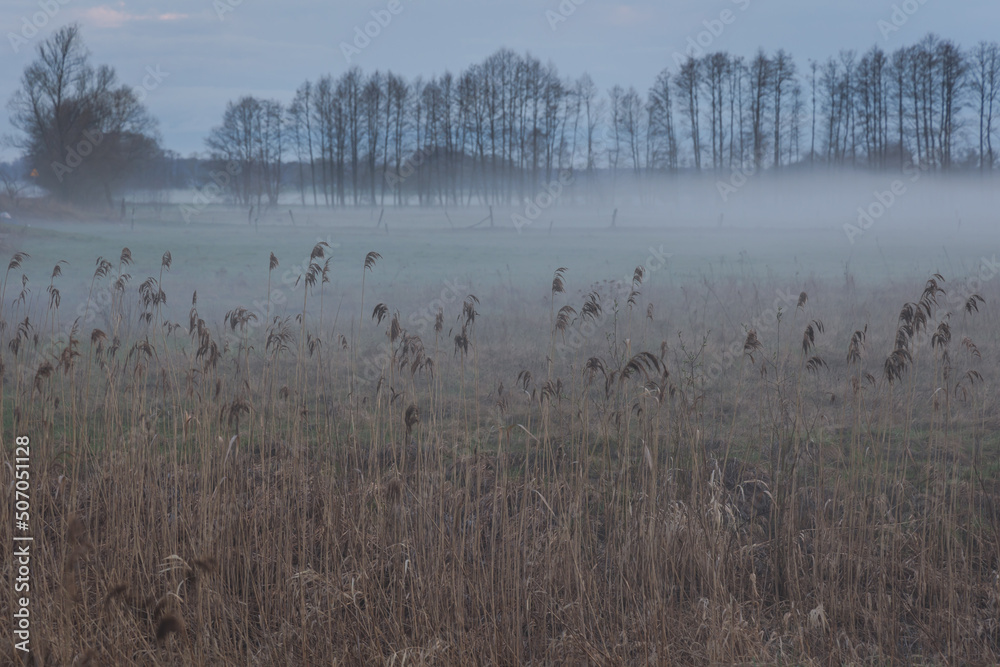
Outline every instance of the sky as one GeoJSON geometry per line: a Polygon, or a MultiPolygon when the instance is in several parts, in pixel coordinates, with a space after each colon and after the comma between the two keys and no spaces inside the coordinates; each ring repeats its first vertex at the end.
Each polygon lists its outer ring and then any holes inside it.
{"type": "MultiPolygon", "coordinates": [[[[844,49],[865,50],[878,43],[887,51],[916,41],[930,31],[966,46],[1000,37],[1000,3],[994,0],[727,0],[614,2],[609,0],[367,0],[358,2],[307,0],[191,0],[111,2],[80,0],[1,0],[0,11],[0,137],[12,134],[5,105],[17,88],[22,71],[35,57],[38,44],[61,26],[78,21],[93,63],[113,65],[122,83],[144,89],[147,107],[158,120],[163,147],[187,155],[205,152],[204,137],[220,121],[227,101],[249,94],[288,102],[298,84],[357,65],[366,71],[390,69],[409,77],[457,72],[504,46],[554,64],[562,75],[576,77],[587,71],[602,90],[618,84],[646,91],[662,68],[674,67],[675,55],[696,48],[750,56],[760,47],[770,52],[784,47],[804,69],[809,59],[824,59],[844,49]],[[355,40],[366,27],[375,38],[355,40]]],[[[14,157],[12,150],[0,148],[0,160],[14,157]]]]}

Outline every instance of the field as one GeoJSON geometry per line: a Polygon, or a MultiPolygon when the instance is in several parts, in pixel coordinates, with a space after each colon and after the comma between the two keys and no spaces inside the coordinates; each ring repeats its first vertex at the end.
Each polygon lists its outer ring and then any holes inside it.
{"type": "MultiPolygon", "coordinates": [[[[32,662],[37,665],[620,664],[991,664],[1000,660],[1000,332],[998,240],[990,220],[953,219],[907,231],[902,208],[851,245],[840,225],[794,226],[795,212],[771,226],[731,218],[710,225],[674,222],[638,209],[623,209],[611,228],[611,211],[561,210],[517,234],[502,211],[491,230],[482,210],[271,211],[250,225],[246,213],[212,205],[185,225],[175,207],[139,206],[133,220],[17,221],[3,229],[6,272],[0,292],[4,513],[15,514],[15,436],[30,437],[32,662]]],[[[0,633],[2,661],[17,664],[16,639],[6,623],[0,633]]],[[[6,610],[17,602],[9,585],[0,596],[6,610]]],[[[12,523],[4,520],[0,540],[12,545],[12,523]]],[[[6,558],[5,579],[15,580],[14,559],[6,558]]]]}

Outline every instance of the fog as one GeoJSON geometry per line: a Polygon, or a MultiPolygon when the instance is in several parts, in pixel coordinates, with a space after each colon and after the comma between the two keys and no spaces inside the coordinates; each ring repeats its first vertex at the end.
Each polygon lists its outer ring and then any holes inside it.
{"type": "Polygon", "coordinates": [[[874,291],[902,282],[917,286],[936,272],[955,282],[982,275],[992,278],[1000,237],[996,231],[998,197],[994,179],[977,175],[867,174],[816,169],[817,173],[728,174],[644,179],[639,185],[602,179],[595,183],[571,182],[560,189],[555,180],[539,186],[539,194],[519,206],[492,206],[477,206],[366,206],[346,208],[304,207],[291,196],[253,216],[222,201],[198,208],[185,219],[184,209],[198,202],[198,191],[175,191],[154,197],[136,192],[124,221],[115,214],[67,220],[29,214],[5,221],[4,247],[30,253],[22,268],[34,287],[31,298],[43,305],[48,273],[61,259],[68,284],[59,285],[65,302],[86,303],[93,266],[98,256],[113,260],[128,246],[136,263],[129,271],[135,284],[148,275],[157,275],[162,254],[170,250],[175,265],[162,281],[175,288],[165,312],[183,322],[193,292],[198,289],[201,317],[219,322],[231,308],[259,301],[266,293],[268,256],[273,252],[281,264],[274,278],[289,295],[301,294],[310,251],[320,241],[328,243],[330,289],[351,319],[359,316],[360,264],[367,252],[378,251],[384,259],[367,284],[387,301],[427,300],[451,281],[467,293],[489,292],[498,296],[490,311],[528,294],[541,300],[555,268],[568,267],[568,283],[581,290],[598,281],[621,279],[637,266],[656,267],[647,280],[663,287],[734,278],[748,286],[766,279],[795,285],[809,278],[836,287],[848,276],[874,291]]]}

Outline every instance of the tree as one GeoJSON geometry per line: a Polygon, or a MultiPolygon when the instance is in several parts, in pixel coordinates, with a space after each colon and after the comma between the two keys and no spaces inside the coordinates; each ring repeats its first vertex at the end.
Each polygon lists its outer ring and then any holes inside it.
{"type": "Polygon", "coordinates": [[[730,166],[737,165],[742,168],[746,162],[746,139],[744,111],[744,82],[748,77],[748,71],[743,57],[735,57],[731,59],[730,70],[730,166]],[[733,160],[736,134],[739,136],[739,159],[733,160]]]}
{"type": "Polygon", "coordinates": [[[622,129],[622,135],[629,150],[629,158],[635,175],[639,174],[642,167],[641,154],[640,148],[644,140],[642,106],[642,101],[640,96],[633,86],[623,94],[620,102],[621,110],[619,117],[622,129]]]}
{"type": "Polygon", "coordinates": [[[995,159],[992,143],[993,121],[1000,91],[1000,44],[981,42],[972,51],[972,86],[978,108],[979,126],[978,139],[980,163],[980,169],[994,169],[995,159]]]}
{"type": "Polygon", "coordinates": [[[251,96],[244,96],[237,101],[228,103],[221,126],[212,129],[205,143],[216,160],[235,164],[239,167],[231,182],[231,190],[237,201],[244,205],[255,204],[259,209],[266,195],[269,205],[276,205],[281,185],[281,167],[283,151],[283,108],[279,102],[272,100],[259,100],[251,96]]]}
{"type": "Polygon", "coordinates": [[[658,76],[648,96],[649,122],[648,134],[651,145],[649,168],[673,170],[677,169],[677,154],[678,150],[674,128],[671,93],[671,76],[668,70],[663,70],[658,76]]]}
{"type": "Polygon", "coordinates": [[[695,169],[701,171],[701,149],[699,131],[699,100],[701,81],[701,71],[700,62],[690,56],[681,66],[679,73],[674,81],[682,101],[682,110],[688,121],[689,133],[692,143],[692,148],[695,169]]]}
{"type": "Polygon", "coordinates": [[[730,60],[728,54],[717,52],[704,57],[703,62],[704,76],[710,99],[710,120],[713,169],[720,169],[724,163],[725,137],[724,114],[724,102],[725,84],[729,77],[730,60]]]}
{"type": "Polygon", "coordinates": [[[288,117],[288,129],[297,158],[302,204],[305,205],[305,186],[304,163],[308,158],[309,172],[309,180],[312,186],[313,202],[314,207],[318,205],[318,200],[315,177],[315,161],[313,147],[312,100],[313,89],[311,82],[306,80],[297,90],[294,98],[287,111],[288,117]]]}
{"type": "MultiPolygon", "coordinates": [[[[11,209],[17,209],[19,206],[19,200],[23,191],[27,188],[22,161],[12,164],[0,163],[0,196],[11,209]]],[[[0,206],[1,211],[4,206],[0,206]]]]}
{"type": "Polygon", "coordinates": [[[381,132],[384,128],[382,121],[386,106],[386,98],[382,74],[377,71],[363,84],[361,91],[361,104],[360,109],[364,119],[364,135],[367,140],[366,147],[366,163],[369,186],[369,202],[373,207],[376,203],[376,166],[383,137],[381,132]]]}
{"type": "MultiPolygon", "coordinates": [[[[402,203],[400,187],[402,179],[400,172],[402,164],[405,136],[408,118],[406,111],[409,94],[409,86],[403,78],[390,72],[387,78],[387,112],[389,120],[389,125],[386,137],[392,147],[394,163],[391,177],[387,176],[383,180],[385,184],[392,184],[394,191],[395,201],[397,205],[402,203]]],[[[389,168],[387,163],[384,167],[389,168]]]]}
{"type": "Polygon", "coordinates": [[[906,113],[905,109],[907,89],[907,74],[909,58],[909,49],[901,48],[893,52],[891,60],[891,76],[894,88],[893,93],[895,102],[899,167],[904,168],[905,162],[906,148],[905,144],[906,122],[906,113]]]}
{"type": "Polygon", "coordinates": [[[753,148],[753,158],[755,169],[761,169],[766,145],[766,140],[764,128],[768,106],[768,102],[772,81],[772,71],[771,62],[767,57],[763,50],[759,50],[751,63],[749,81],[751,124],[751,132],[753,148]]]}
{"type": "Polygon", "coordinates": [[[21,78],[20,87],[8,102],[11,124],[23,134],[14,138],[14,145],[22,150],[30,169],[38,170],[36,183],[64,201],[90,202],[103,196],[108,205],[113,205],[113,192],[142,162],[150,160],[159,154],[156,123],[130,87],[119,84],[114,69],[104,65],[95,68],[91,65],[77,25],[73,24],[60,29],[39,45],[37,59],[26,67],[21,78]]]}
{"type": "Polygon", "coordinates": [[[331,76],[325,75],[318,80],[313,91],[310,114],[317,139],[317,146],[319,153],[320,175],[325,205],[329,207],[333,204],[336,196],[333,186],[334,123],[335,113],[334,84],[331,76]]]}
{"type": "Polygon", "coordinates": [[[595,142],[597,130],[603,115],[603,107],[598,98],[598,91],[594,83],[589,75],[585,74],[577,81],[576,92],[584,111],[585,125],[587,140],[586,162],[585,168],[588,173],[592,172],[596,167],[595,152],[595,142]]]}
{"type": "Polygon", "coordinates": [[[282,104],[275,100],[262,100],[261,105],[261,112],[257,120],[256,132],[257,132],[256,142],[260,167],[263,193],[267,196],[269,205],[276,206],[282,185],[282,163],[284,152],[284,120],[285,112],[282,104]]]}
{"type": "Polygon", "coordinates": [[[459,73],[409,81],[391,72],[367,74],[354,67],[335,80],[329,75],[300,87],[280,124],[278,102],[248,98],[238,101],[212,136],[210,146],[219,159],[231,156],[246,167],[232,182],[238,199],[275,202],[281,186],[283,147],[288,143],[296,158],[301,202],[306,202],[306,180],[312,183],[316,205],[320,186],[328,206],[384,204],[388,190],[397,205],[514,204],[527,201],[564,169],[581,170],[584,183],[561,196],[580,201],[597,200],[605,179],[613,186],[625,173],[640,185],[645,171],[677,171],[682,164],[699,171],[710,155],[712,169],[778,168],[804,160],[888,169],[912,159],[922,166],[952,167],[957,157],[977,154],[972,126],[978,112],[978,161],[984,171],[994,165],[993,123],[1000,94],[1000,48],[994,42],[965,53],[949,41],[930,35],[889,55],[876,45],[860,55],[850,49],[822,62],[811,61],[800,78],[793,58],[781,49],[769,57],[761,48],[750,60],[719,52],[681,62],[679,71],[661,71],[644,100],[634,89],[615,85],[602,94],[586,73],[576,80],[561,79],[554,66],[504,48],[459,73]],[[675,123],[675,103],[682,127],[675,123]]]}
{"type": "Polygon", "coordinates": [[[858,65],[855,92],[855,103],[858,109],[855,115],[859,123],[869,166],[885,167],[888,124],[887,86],[886,75],[888,68],[888,62],[885,53],[876,45],[863,55],[858,65]]]}
{"type": "Polygon", "coordinates": [[[779,49],[772,61],[771,68],[772,75],[771,82],[773,102],[774,126],[774,167],[779,168],[781,164],[782,116],[782,102],[783,94],[789,84],[793,84],[796,76],[796,68],[793,60],[783,49],[779,49]]]}
{"type": "Polygon", "coordinates": [[[346,132],[347,145],[350,155],[351,181],[354,206],[358,206],[360,199],[360,171],[359,167],[361,150],[364,137],[364,126],[362,122],[362,97],[364,82],[364,76],[360,69],[355,66],[342,75],[337,86],[337,96],[342,101],[346,132]]]}
{"type": "Polygon", "coordinates": [[[810,60],[810,91],[811,95],[810,132],[810,157],[809,161],[811,166],[815,162],[816,152],[816,130],[817,108],[817,77],[818,63],[814,60],[810,60]]]}
{"type": "Polygon", "coordinates": [[[612,173],[612,180],[616,180],[624,130],[623,123],[624,111],[622,103],[625,92],[621,86],[615,85],[608,92],[610,119],[610,137],[612,141],[607,150],[609,167],[612,173]]]}
{"type": "Polygon", "coordinates": [[[835,58],[831,57],[823,65],[821,69],[820,82],[822,93],[822,107],[826,117],[826,159],[828,164],[840,163],[844,157],[841,144],[841,137],[844,132],[846,113],[844,108],[848,98],[845,79],[842,75],[840,64],[835,58]]]}
{"type": "Polygon", "coordinates": [[[941,150],[941,169],[950,169],[953,163],[954,139],[960,127],[958,116],[962,106],[964,86],[969,67],[964,54],[952,41],[944,40],[938,44],[936,58],[939,68],[940,76],[941,114],[940,140],[941,150]]]}

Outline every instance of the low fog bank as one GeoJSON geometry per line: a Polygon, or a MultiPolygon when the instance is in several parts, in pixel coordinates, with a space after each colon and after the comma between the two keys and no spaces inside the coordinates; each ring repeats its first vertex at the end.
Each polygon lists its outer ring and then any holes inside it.
{"type": "Polygon", "coordinates": [[[422,201],[412,196],[404,206],[393,204],[391,196],[349,207],[327,207],[321,190],[314,205],[311,190],[304,196],[290,186],[275,204],[264,201],[252,209],[235,206],[224,197],[206,197],[205,189],[136,192],[128,196],[129,205],[148,209],[157,220],[192,225],[227,222],[275,225],[315,225],[348,228],[378,227],[379,218],[401,231],[425,228],[451,230],[492,228],[520,232],[548,232],[577,228],[693,228],[709,230],[769,228],[811,230],[835,229],[854,241],[875,229],[902,233],[953,232],[965,229],[993,231],[1000,198],[1000,180],[996,175],[968,172],[952,175],[922,172],[916,167],[877,173],[818,168],[754,173],[752,169],[653,177],[622,172],[618,177],[563,173],[540,179],[538,185],[519,188],[527,195],[497,189],[495,202],[463,197],[457,202],[447,197],[422,201]]]}
{"type": "Polygon", "coordinates": [[[897,173],[864,174],[836,172],[785,175],[769,173],[747,178],[743,183],[738,175],[727,178],[694,180],[676,194],[673,215],[699,225],[721,220],[724,226],[790,227],[807,229],[857,226],[862,231],[887,223],[902,223],[907,230],[915,232],[961,224],[990,229],[996,222],[998,182],[996,178],[973,176],[952,177],[930,176],[913,169],[897,173]]]}
{"type": "Polygon", "coordinates": [[[588,190],[589,201],[582,204],[572,201],[536,215],[542,229],[552,218],[560,225],[609,226],[614,210],[618,209],[617,226],[660,226],[711,229],[725,228],[838,229],[856,238],[871,230],[883,227],[915,233],[966,228],[995,230],[1000,199],[1000,181],[995,176],[972,174],[952,176],[930,175],[913,168],[901,172],[863,173],[818,169],[810,172],[759,173],[729,172],[622,183],[615,186],[605,181],[588,190]]]}
{"type": "Polygon", "coordinates": [[[817,170],[811,173],[705,174],[615,183],[603,178],[587,185],[581,177],[514,206],[465,205],[317,207],[286,201],[250,211],[217,200],[193,207],[187,221],[181,213],[192,204],[192,191],[176,191],[154,203],[136,197],[124,220],[114,212],[85,220],[27,216],[4,221],[0,253],[7,257],[20,250],[30,254],[10,279],[29,278],[27,297],[44,310],[53,266],[64,261],[54,283],[76,317],[110,279],[91,281],[98,256],[113,261],[113,272],[131,273],[130,294],[148,276],[160,278],[170,297],[163,312],[176,321],[185,321],[196,289],[201,316],[218,323],[236,305],[252,306],[263,321],[267,314],[293,315],[303,296],[303,280],[313,246],[325,242],[329,284],[322,286],[332,317],[359,318],[362,275],[367,275],[365,303],[428,303],[446,293],[455,304],[472,292],[501,308],[522,300],[544,302],[556,267],[568,267],[571,289],[587,291],[598,281],[629,279],[637,265],[645,267],[647,286],[666,289],[729,280],[740,289],[773,280],[796,294],[807,278],[833,291],[855,284],[877,291],[891,284],[918,286],[936,272],[955,285],[974,278],[993,291],[1000,275],[997,179],[973,174],[945,177],[916,172],[869,174],[817,170]],[[372,250],[383,256],[377,271],[362,272],[362,260],[372,250]],[[127,245],[136,264],[119,266],[120,252],[127,245]],[[268,289],[281,293],[277,309],[267,302],[268,289]],[[161,256],[171,252],[173,267],[161,272],[161,256]],[[269,275],[271,253],[281,262],[269,275]]]}

